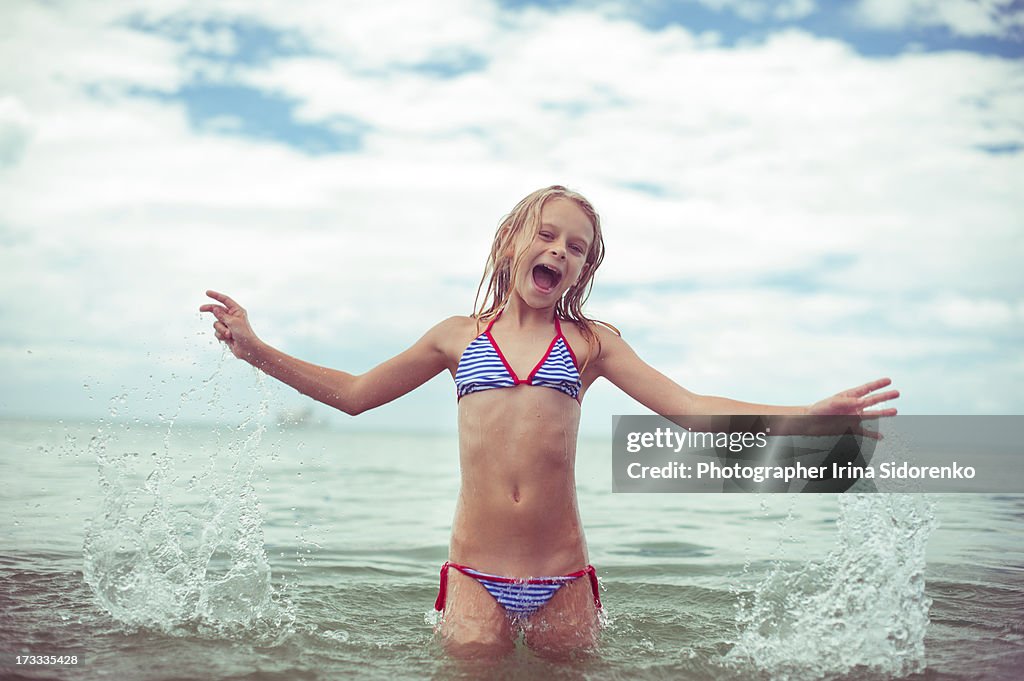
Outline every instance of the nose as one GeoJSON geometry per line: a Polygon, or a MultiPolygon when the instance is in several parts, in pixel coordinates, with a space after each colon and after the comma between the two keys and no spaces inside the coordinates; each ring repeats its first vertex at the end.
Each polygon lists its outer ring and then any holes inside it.
{"type": "Polygon", "coordinates": [[[552,254],[556,257],[563,259],[566,257],[566,247],[564,243],[560,241],[555,241],[550,244],[550,250],[552,254]]]}

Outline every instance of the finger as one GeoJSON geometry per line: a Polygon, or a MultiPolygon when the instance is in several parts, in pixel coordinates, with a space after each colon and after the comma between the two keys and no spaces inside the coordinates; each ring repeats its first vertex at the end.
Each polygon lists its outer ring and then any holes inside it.
{"type": "Polygon", "coordinates": [[[199,312],[209,312],[213,314],[218,321],[223,321],[229,314],[227,309],[219,305],[202,305],[199,312]]]}
{"type": "Polygon", "coordinates": [[[215,332],[220,336],[221,336],[225,339],[231,339],[231,332],[229,328],[222,322],[218,321],[214,325],[215,332]]]}
{"type": "Polygon", "coordinates": [[[211,304],[202,304],[199,309],[200,312],[212,312],[216,309],[227,310],[223,306],[211,304]]]}
{"type": "Polygon", "coordinates": [[[893,400],[898,398],[900,394],[898,390],[888,391],[888,392],[861,398],[860,403],[863,408],[866,408],[882,402],[893,400]]]}
{"type": "Polygon", "coordinates": [[[868,411],[862,413],[860,418],[867,419],[873,419],[893,417],[898,413],[896,407],[887,409],[868,411]]]}
{"type": "Polygon", "coordinates": [[[206,295],[224,304],[229,310],[233,308],[241,308],[241,306],[231,298],[225,294],[211,290],[207,290],[206,295]]]}
{"type": "Polygon", "coordinates": [[[861,397],[891,384],[891,379],[887,378],[880,378],[844,392],[843,394],[855,397],[861,397]]]}

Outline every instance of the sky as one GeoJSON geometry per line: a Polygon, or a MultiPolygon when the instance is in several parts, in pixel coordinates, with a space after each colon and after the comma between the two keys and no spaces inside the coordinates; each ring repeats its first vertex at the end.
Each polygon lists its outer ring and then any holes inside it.
{"type": "MultiPolygon", "coordinates": [[[[310,403],[224,354],[198,310],[207,287],[227,292],[245,306],[260,337],[307,361],[358,373],[403,350],[442,318],[469,313],[495,227],[519,199],[540,186],[564,184],[587,195],[601,213],[608,252],[586,312],[616,325],[642,358],[694,392],[775,404],[805,404],[879,376],[893,377],[902,414],[1024,414],[1024,239],[1024,3],[1007,0],[742,0],[331,2],[21,0],[0,6],[0,170],[0,418],[232,420],[263,405],[272,416],[310,403]]],[[[454,430],[456,410],[451,377],[444,375],[394,403],[354,419],[317,404],[312,418],[341,429],[454,430]]],[[[609,433],[611,415],[646,411],[605,382],[594,386],[584,402],[583,432],[609,433]]]]}

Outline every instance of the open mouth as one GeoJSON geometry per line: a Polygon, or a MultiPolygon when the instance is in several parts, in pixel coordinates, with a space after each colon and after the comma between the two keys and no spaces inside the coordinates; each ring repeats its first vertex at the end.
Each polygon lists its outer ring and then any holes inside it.
{"type": "Polygon", "coordinates": [[[547,265],[539,264],[533,268],[532,274],[534,282],[538,289],[544,293],[548,293],[554,290],[562,277],[562,273],[556,269],[547,265]]]}

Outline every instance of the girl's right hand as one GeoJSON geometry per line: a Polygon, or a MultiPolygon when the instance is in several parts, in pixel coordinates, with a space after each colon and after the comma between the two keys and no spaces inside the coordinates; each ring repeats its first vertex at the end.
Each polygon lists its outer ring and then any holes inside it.
{"type": "Polygon", "coordinates": [[[205,294],[222,304],[205,304],[200,307],[200,312],[210,312],[215,316],[216,320],[213,326],[216,338],[224,342],[236,357],[251,362],[254,358],[255,351],[260,341],[253,331],[248,321],[246,311],[237,303],[227,295],[215,291],[209,290],[205,294]]]}

